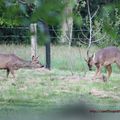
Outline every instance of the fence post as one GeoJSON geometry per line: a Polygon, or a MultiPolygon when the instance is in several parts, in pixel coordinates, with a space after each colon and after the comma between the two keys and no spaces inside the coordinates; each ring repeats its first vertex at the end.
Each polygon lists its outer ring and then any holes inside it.
{"type": "Polygon", "coordinates": [[[31,56],[36,56],[37,52],[37,24],[36,23],[32,23],[31,25],[30,23],[30,27],[31,37],[31,56]]]}
{"type": "Polygon", "coordinates": [[[51,69],[51,52],[50,48],[51,50],[50,45],[51,41],[50,38],[49,27],[48,26],[44,21],[40,20],[38,23],[38,27],[40,30],[42,35],[46,36],[44,37],[45,41],[45,45],[46,59],[46,68],[51,69]]]}
{"type": "Polygon", "coordinates": [[[50,41],[51,40],[47,41],[45,48],[46,48],[46,68],[50,69],[51,67],[51,56],[50,52],[51,54],[50,47],[50,41]]]}

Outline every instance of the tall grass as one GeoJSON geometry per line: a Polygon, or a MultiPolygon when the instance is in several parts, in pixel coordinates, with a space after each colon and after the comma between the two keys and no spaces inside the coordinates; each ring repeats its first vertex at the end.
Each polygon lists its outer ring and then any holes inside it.
{"type": "MultiPolygon", "coordinates": [[[[68,70],[73,71],[77,71],[81,72],[88,71],[88,68],[86,63],[84,59],[86,58],[86,48],[84,47],[71,47],[70,50],[68,46],[51,46],[51,65],[52,69],[68,70]]],[[[16,45],[18,46],[14,45],[0,45],[0,53],[13,53],[19,56],[24,59],[29,60],[31,60],[31,50],[30,46],[16,45]]],[[[38,46],[37,53],[39,57],[39,59],[43,64],[47,64],[45,62],[46,55],[45,57],[45,47],[43,46],[38,46]]],[[[99,49],[100,48],[94,47],[92,47],[90,51],[90,53],[91,55],[99,49]]],[[[116,65],[112,65],[113,71],[114,72],[120,73],[119,72],[119,70],[117,66],[116,65]]],[[[103,67],[103,72],[105,72],[105,70],[103,67]]],[[[95,66],[94,69],[95,71],[95,66]]]]}

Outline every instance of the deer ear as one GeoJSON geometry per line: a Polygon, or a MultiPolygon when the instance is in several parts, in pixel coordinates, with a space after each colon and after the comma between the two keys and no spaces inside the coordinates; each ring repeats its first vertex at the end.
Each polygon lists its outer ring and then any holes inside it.
{"type": "Polygon", "coordinates": [[[94,59],[95,59],[95,52],[91,57],[94,59]]]}

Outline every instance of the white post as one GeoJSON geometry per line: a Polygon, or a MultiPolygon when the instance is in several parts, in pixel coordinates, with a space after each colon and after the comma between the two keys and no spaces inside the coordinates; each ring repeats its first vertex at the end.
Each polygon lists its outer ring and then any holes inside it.
{"type": "Polygon", "coordinates": [[[31,25],[30,23],[30,27],[31,37],[31,56],[36,56],[37,50],[37,24],[36,23],[32,23],[31,25]]]}

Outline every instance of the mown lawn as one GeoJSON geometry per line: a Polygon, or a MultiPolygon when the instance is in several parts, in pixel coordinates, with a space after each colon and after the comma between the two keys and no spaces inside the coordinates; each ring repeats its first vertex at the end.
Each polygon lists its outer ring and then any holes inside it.
{"type": "MultiPolygon", "coordinates": [[[[86,54],[85,48],[78,48],[74,47],[70,49],[69,50],[67,46],[52,46],[52,67],[51,71],[44,69],[31,70],[27,69],[21,69],[17,71],[16,72],[16,76],[15,85],[11,83],[13,83],[12,77],[11,74],[7,80],[6,75],[6,71],[2,70],[0,72],[0,108],[19,106],[23,105],[26,106],[32,106],[39,107],[44,110],[54,106],[55,107],[62,105],[74,103],[82,101],[89,105],[98,105],[95,107],[102,109],[119,109],[120,107],[120,86],[119,88],[120,82],[120,77],[119,70],[114,64],[113,67],[113,71],[114,71],[109,81],[105,83],[99,80],[93,81],[92,78],[95,69],[91,72],[89,72],[86,63],[84,62],[85,52],[86,54]]],[[[23,47],[25,46],[8,46],[2,45],[4,46],[0,46],[0,49],[2,53],[14,53],[21,57],[22,58],[31,60],[30,59],[30,48],[29,46],[23,47]]],[[[45,56],[44,51],[44,47],[40,47],[38,50],[38,54],[40,55],[40,59],[43,64],[44,64],[45,56]]],[[[97,48],[91,48],[94,52],[97,48]]],[[[102,72],[105,72],[104,68],[102,72]]]]}

